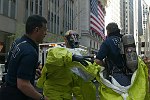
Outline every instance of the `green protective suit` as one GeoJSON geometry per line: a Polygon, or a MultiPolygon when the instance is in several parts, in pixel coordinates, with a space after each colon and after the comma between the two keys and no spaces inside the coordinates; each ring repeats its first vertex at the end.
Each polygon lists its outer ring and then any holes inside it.
{"type": "MultiPolygon", "coordinates": [[[[43,88],[43,94],[49,98],[49,100],[72,100],[72,93],[76,99],[77,100],[96,100],[96,92],[95,85],[90,81],[86,81],[86,82],[80,77],[73,73],[71,70],[72,67],[77,67],[83,69],[85,72],[90,73],[86,70],[89,68],[86,68],[83,66],[78,62],[72,62],[72,53],[69,49],[61,47],[55,47],[48,50],[47,59],[45,64],[42,70],[42,74],[40,78],[38,79],[37,83],[37,87],[42,88],[43,88]]],[[[76,50],[75,52],[77,52],[76,50]]],[[[91,80],[90,78],[89,80],[91,80]]]]}
{"type": "Polygon", "coordinates": [[[149,93],[148,90],[148,69],[147,67],[141,59],[139,57],[138,62],[138,68],[136,72],[134,72],[134,73],[131,80],[131,85],[127,87],[119,87],[117,84],[117,86],[112,84],[103,78],[102,73],[102,72],[99,73],[101,74],[97,76],[97,80],[99,81],[100,85],[98,91],[99,89],[100,99],[101,100],[150,100],[150,98],[148,94],[149,93]]]}

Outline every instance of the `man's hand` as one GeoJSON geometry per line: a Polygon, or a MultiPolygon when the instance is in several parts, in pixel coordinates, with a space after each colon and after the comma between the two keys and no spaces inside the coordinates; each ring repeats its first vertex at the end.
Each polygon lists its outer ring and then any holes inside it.
{"type": "Polygon", "coordinates": [[[36,69],[36,79],[38,79],[41,75],[41,69],[36,69]]]}
{"type": "Polygon", "coordinates": [[[38,79],[41,75],[42,66],[41,65],[39,61],[38,63],[38,68],[36,70],[36,78],[34,79],[38,79]]]}

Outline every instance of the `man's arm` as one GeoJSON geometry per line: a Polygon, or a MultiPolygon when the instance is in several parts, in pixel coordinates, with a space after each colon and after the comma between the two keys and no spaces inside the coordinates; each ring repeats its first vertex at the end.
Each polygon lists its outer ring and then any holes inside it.
{"type": "MultiPolygon", "coordinates": [[[[36,91],[36,90],[30,82],[29,80],[25,80],[23,79],[17,78],[17,88],[21,91],[27,96],[32,98],[36,100],[40,100],[40,99],[42,96],[43,95],[36,91]]],[[[48,99],[46,96],[44,100],[48,100],[48,99]]]]}

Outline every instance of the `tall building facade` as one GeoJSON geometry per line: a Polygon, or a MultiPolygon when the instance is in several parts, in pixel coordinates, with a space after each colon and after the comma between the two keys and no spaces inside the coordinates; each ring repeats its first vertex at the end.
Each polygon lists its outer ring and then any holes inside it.
{"type": "Polygon", "coordinates": [[[137,10],[138,8],[138,19],[137,17],[138,21],[138,34],[139,36],[143,35],[143,31],[142,22],[142,0],[135,0],[137,2],[138,1],[138,5],[137,3],[138,7],[137,10]]]}
{"type": "Polygon", "coordinates": [[[135,0],[121,0],[121,1],[123,4],[123,8],[122,9],[123,13],[123,17],[122,22],[123,22],[123,26],[122,31],[123,29],[124,34],[134,34],[134,12],[133,5],[134,7],[133,2],[135,0]]]}
{"type": "Polygon", "coordinates": [[[146,32],[146,27],[148,23],[148,19],[149,11],[149,7],[147,3],[143,0],[142,5],[142,14],[143,12],[142,16],[143,20],[142,18],[143,23],[142,21],[143,25],[142,26],[143,30],[143,34],[147,33],[146,32]]]}
{"type": "Polygon", "coordinates": [[[8,51],[11,44],[11,41],[15,40],[14,39],[14,34],[16,31],[16,22],[17,12],[16,14],[17,6],[17,0],[0,0],[0,63],[4,63],[5,62],[5,58],[6,54],[8,51]]]}
{"type": "Polygon", "coordinates": [[[55,34],[61,35],[68,30],[73,29],[73,21],[74,11],[73,13],[74,9],[74,2],[71,0],[48,0],[48,31],[55,34]]]}
{"type": "Polygon", "coordinates": [[[139,38],[143,35],[142,20],[142,1],[140,0],[134,0],[134,36],[136,45],[136,49],[139,56],[141,53],[141,46],[142,42],[141,44],[141,38],[139,38]]]}
{"type": "Polygon", "coordinates": [[[147,55],[145,56],[150,57],[150,30],[149,32],[150,28],[150,20],[149,22],[150,18],[149,20],[150,16],[149,13],[150,15],[150,6],[144,1],[146,0],[143,0],[142,3],[142,19],[143,17],[142,22],[143,33],[142,46],[142,54],[147,55]]]}
{"type": "MultiPolygon", "coordinates": [[[[80,44],[87,47],[89,49],[94,49],[98,50],[102,40],[102,37],[98,34],[97,33],[90,30],[90,15],[91,9],[90,0],[0,0],[0,60],[1,58],[3,63],[4,63],[6,56],[6,54],[10,48],[11,45],[14,40],[15,39],[22,36],[25,32],[25,23],[28,17],[29,16],[35,14],[41,15],[47,19],[48,23],[48,33],[44,40],[44,42],[63,42],[63,36],[66,31],[70,30],[74,30],[78,32],[80,36],[80,44]]],[[[96,0],[101,3],[100,4],[101,10],[102,8],[102,13],[105,13],[105,6],[107,2],[107,0],[96,0]]],[[[1,64],[1,59],[0,62],[1,64]]]]}
{"type": "Polygon", "coordinates": [[[147,29],[146,27],[147,31],[147,33],[146,31],[148,38],[148,47],[147,45],[148,49],[148,52],[146,52],[146,56],[147,54],[150,59],[150,5],[149,7],[149,11],[148,16],[147,27],[146,25],[147,29]]]}
{"type": "Polygon", "coordinates": [[[120,29],[121,29],[121,33],[124,34],[134,34],[134,8],[133,10],[134,4],[134,0],[109,0],[107,9],[106,10],[106,24],[110,23],[108,22],[113,22],[117,23],[120,29]]]}
{"type": "MultiPolygon", "coordinates": [[[[48,21],[48,35],[45,39],[45,42],[63,42],[63,41],[62,37],[65,32],[72,29],[78,32],[80,36],[80,44],[85,46],[89,49],[97,49],[98,51],[101,41],[102,41],[102,37],[96,33],[90,30],[90,10],[91,12],[90,5],[90,0],[26,0],[26,13],[25,18],[27,18],[27,16],[34,14],[39,14],[46,17],[48,21]],[[58,37],[60,38],[55,38],[58,37]]],[[[96,0],[100,2],[101,2],[101,6],[103,9],[102,13],[103,12],[105,11],[105,6],[107,2],[107,0],[96,0]]],[[[18,30],[20,29],[19,27],[18,30]]]]}
{"type": "Polygon", "coordinates": [[[122,27],[122,21],[121,23],[122,19],[121,21],[122,17],[122,9],[121,11],[122,7],[121,4],[122,6],[121,2],[122,4],[121,0],[109,0],[108,3],[107,9],[106,10],[105,25],[106,25],[111,22],[113,22],[117,23],[119,28],[122,29],[123,25],[122,27]]]}

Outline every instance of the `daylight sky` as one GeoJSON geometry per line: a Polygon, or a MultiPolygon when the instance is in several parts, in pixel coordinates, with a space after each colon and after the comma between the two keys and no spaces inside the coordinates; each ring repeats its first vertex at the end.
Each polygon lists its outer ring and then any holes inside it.
{"type": "Polygon", "coordinates": [[[150,0],[145,0],[145,1],[150,7],[150,0]]]}

